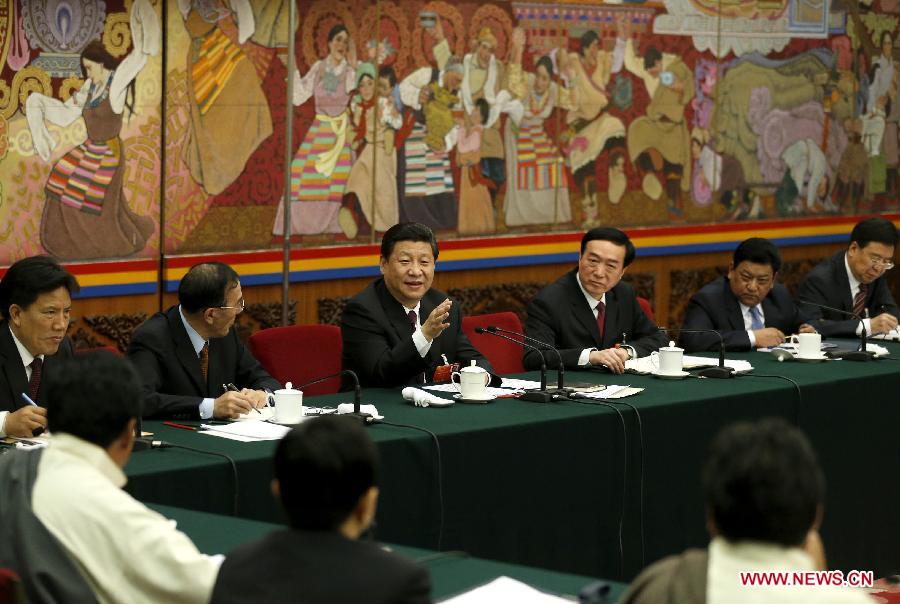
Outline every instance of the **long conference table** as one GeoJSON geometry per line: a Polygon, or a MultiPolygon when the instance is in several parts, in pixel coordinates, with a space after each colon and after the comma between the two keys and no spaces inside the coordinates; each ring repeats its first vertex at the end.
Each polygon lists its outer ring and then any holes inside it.
{"type": "MultiPolygon", "coordinates": [[[[749,375],[725,380],[689,378],[678,382],[637,375],[614,376],[603,371],[566,372],[569,382],[630,385],[646,389],[611,406],[577,402],[533,403],[501,398],[487,404],[418,408],[403,400],[397,390],[364,389],[362,402],[375,404],[388,423],[368,428],[382,455],[381,495],[377,517],[378,540],[432,550],[463,550],[477,557],[583,575],[629,582],[643,566],[664,556],[708,543],[700,473],[709,441],[720,428],[735,421],[778,415],[798,426],[810,437],[826,476],[825,518],[821,530],[831,568],[873,570],[877,577],[900,570],[900,479],[900,438],[900,344],[885,343],[892,357],[872,362],[779,363],[768,353],[728,354],[729,358],[750,360],[756,370],[749,375]]],[[[214,455],[176,448],[136,452],[127,466],[128,491],[142,501],[226,515],[236,507],[240,517],[268,522],[284,522],[270,492],[274,441],[241,443],[147,421],[143,427],[167,442],[231,457],[237,466],[237,486],[229,462],[214,455]]],[[[310,398],[306,404],[334,406],[350,400],[346,394],[310,398]]]]}
{"type": "MultiPolygon", "coordinates": [[[[430,571],[432,586],[432,597],[436,600],[441,600],[485,584],[500,576],[507,576],[527,584],[542,591],[574,599],[581,589],[598,581],[592,578],[469,557],[462,552],[447,552],[443,553],[403,546],[390,546],[391,550],[418,562],[430,571]]],[[[266,534],[284,527],[271,523],[216,515],[166,506],[151,504],[152,508],[167,517],[176,521],[178,527],[191,538],[200,551],[207,554],[226,554],[237,546],[260,538],[266,534]]],[[[615,602],[627,587],[621,583],[605,581],[609,588],[607,602],[615,602]]]]}

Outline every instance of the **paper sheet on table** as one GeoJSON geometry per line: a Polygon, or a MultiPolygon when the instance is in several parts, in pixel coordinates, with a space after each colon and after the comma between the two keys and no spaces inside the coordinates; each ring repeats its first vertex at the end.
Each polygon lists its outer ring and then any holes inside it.
{"type": "MultiPolygon", "coordinates": [[[[509,397],[522,391],[516,390],[504,388],[485,387],[485,390],[488,396],[505,397],[509,397]]],[[[439,392],[447,392],[457,394],[460,392],[458,388],[452,384],[436,384],[434,385],[424,386],[423,389],[439,392]]],[[[539,387],[540,383],[536,383],[536,387],[539,387]]]]}
{"type": "Polygon", "coordinates": [[[573,398],[586,398],[599,400],[624,398],[642,392],[643,388],[632,387],[627,385],[623,386],[619,385],[607,385],[605,389],[598,391],[573,393],[573,398]]]}
{"type": "Polygon", "coordinates": [[[267,440],[280,440],[290,431],[290,427],[283,426],[263,421],[248,420],[225,425],[201,425],[204,430],[199,433],[246,442],[253,442],[267,440]]]}
{"type": "Polygon", "coordinates": [[[895,328],[895,329],[889,332],[877,334],[877,335],[868,336],[868,339],[872,339],[894,341],[900,341],[900,329],[895,328]]]}
{"type": "Polygon", "coordinates": [[[264,421],[272,419],[274,412],[274,407],[266,406],[258,409],[259,413],[256,411],[251,411],[245,414],[242,414],[233,421],[242,421],[255,420],[264,421]]]}
{"type": "MultiPolygon", "coordinates": [[[[718,364],[717,358],[685,355],[683,355],[683,368],[685,371],[701,367],[714,366],[718,364]]],[[[656,369],[652,362],[650,355],[626,361],[626,369],[640,373],[653,373],[656,369]]],[[[726,359],[725,366],[731,368],[736,372],[743,373],[754,370],[750,362],[744,360],[726,359]]]]}
{"type": "Polygon", "coordinates": [[[514,602],[518,604],[569,604],[568,600],[542,592],[514,579],[505,576],[501,576],[491,582],[449,599],[443,600],[441,604],[495,604],[499,602],[514,602]]]}

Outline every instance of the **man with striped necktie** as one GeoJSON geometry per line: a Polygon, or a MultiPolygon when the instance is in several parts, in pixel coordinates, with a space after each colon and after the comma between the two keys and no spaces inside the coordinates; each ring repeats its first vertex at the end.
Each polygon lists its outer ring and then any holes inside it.
{"type": "MultiPolygon", "coordinates": [[[[898,237],[897,229],[893,223],[881,217],[873,217],[857,223],[852,231],[848,248],[840,251],[814,268],[801,285],[798,294],[798,299],[833,307],[863,317],[867,334],[885,333],[897,329],[900,311],[891,293],[885,274],[894,266],[893,257],[898,237]]],[[[860,321],[839,313],[810,306],[810,316],[814,319],[822,319],[817,323],[817,327],[824,336],[850,337],[860,334],[861,328],[860,321]]]]}

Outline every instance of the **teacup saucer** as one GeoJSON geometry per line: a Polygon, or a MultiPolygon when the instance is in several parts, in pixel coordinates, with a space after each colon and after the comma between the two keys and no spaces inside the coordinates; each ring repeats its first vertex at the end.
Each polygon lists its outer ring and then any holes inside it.
{"type": "Polygon", "coordinates": [[[461,403],[468,403],[483,404],[495,399],[497,395],[486,395],[486,397],[482,399],[471,399],[463,398],[461,393],[452,395],[454,399],[461,403]]]}
{"type": "Polygon", "coordinates": [[[677,373],[662,373],[658,371],[653,371],[651,374],[655,377],[660,379],[679,380],[687,377],[691,374],[686,371],[681,371],[677,373]]]}
{"type": "Polygon", "coordinates": [[[820,352],[817,356],[809,357],[800,356],[798,353],[793,357],[796,361],[809,363],[822,362],[830,359],[828,358],[824,352],[820,352]]]}

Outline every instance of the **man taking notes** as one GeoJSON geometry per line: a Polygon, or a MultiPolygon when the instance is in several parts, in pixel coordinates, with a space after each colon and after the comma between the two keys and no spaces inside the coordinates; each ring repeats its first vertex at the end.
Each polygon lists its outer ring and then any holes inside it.
{"type": "Polygon", "coordinates": [[[0,313],[4,319],[0,323],[0,436],[31,437],[35,431],[46,427],[45,392],[41,387],[43,374],[61,359],[70,358],[74,352],[72,342],[66,336],[72,304],[70,295],[79,290],[76,279],[49,256],[36,256],[20,260],[10,267],[0,282],[0,313]],[[23,393],[39,406],[32,405],[24,398],[23,393]]]}
{"type": "MultiPolygon", "coordinates": [[[[683,325],[685,330],[709,329],[720,332],[726,351],[748,351],[754,348],[777,346],[785,341],[786,336],[799,332],[815,332],[813,328],[804,323],[804,316],[794,303],[785,286],[775,282],[782,262],[779,251],[768,239],[751,238],[744,241],[735,249],[728,274],[708,284],[693,295],[688,304],[683,325]]],[[[717,351],[721,340],[713,333],[682,333],[682,341],[687,351],[717,351]]]]}
{"type": "MultiPolygon", "coordinates": [[[[897,241],[897,230],[893,223],[883,218],[876,217],[861,221],[852,229],[850,247],[837,253],[814,268],[799,287],[798,300],[829,306],[864,317],[865,328],[868,334],[889,332],[897,327],[900,310],[892,297],[885,273],[894,266],[893,257],[897,241]]],[[[860,334],[861,328],[860,321],[841,313],[815,307],[811,305],[802,305],[811,317],[821,320],[817,327],[824,336],[850,337],[860,334]]]]}
{"type": "Polygon", "coordinates": [[[444,293],[431,289],[438,255],[438,246],[431,229],[419,223],[402,223],[393,226],[384,234],[381,245],[380,269],[383,276],[372,283],[348,302],[341,319],[343,346],[343,368],[354,370],[363,386],[388,387],[431,381],[438,366],[446,362],[467,365],[472,361],[492,372],[490,364],[472,345],[461,329],[462,312],[444,293]]]}
{"type": "Polygon", "coordinates": [[[245,307],[238,275],[230,266],[214,262],[194,265],[180,282],[178,292],[180,304],[150,318],[135,331],[127,355],[136,367],[143,383],[144,400],[143,417],[210,418],[233,418],[266,404],[268,393],[281,387],[261,366],[241,342],[234,328],[235,318],[245,307]],[[225,390],[225,385],[234,385],[236,390],[225,390]]]}
{"type": "Polygon", "coordinates": [[[378,461],[376,447],[358,422],[340,416],[324,416],[309,420],[287,434],[276,448],[272,489],[287,515],[290,527],[273,533],[256,542],[239,547],[228,555],[213,591],[212,603],[269,602],[405,604],[430,603],[430,581],[426,570],[372,543],[357,540],[373,522],[378,496],[378,461]]]}
{"type": "MultiPolygon", "coordinates": [[[[615,228],[599,227],[586,232],[582,239],[578,266],[553,283],[542,289],[529,305],[526,326],[526,335],[559,348],[565,367],[574,369],[602,366],[617,374],[624,373],[626,361],[633,356],[644,356],[666,344],[666,337],[640,308],[633,288],[620,280],[636,254],[634,246],[626,234],[615,228]]],[[[540,368],[538,352],[527,350],[523,359],[526,369],[533,370],[540,368]]],[[[558,362],[553,353],[545,354],[547,365],[555,367],[558,362]]]]}

